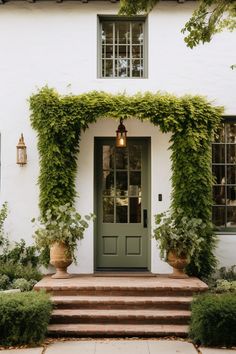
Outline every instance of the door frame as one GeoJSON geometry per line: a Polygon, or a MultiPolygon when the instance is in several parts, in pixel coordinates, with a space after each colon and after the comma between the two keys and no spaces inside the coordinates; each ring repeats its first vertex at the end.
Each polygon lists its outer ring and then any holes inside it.
{"type": "MultiPolygon", "coordinates": [[[[152,214],[151,205],[151,176],[152,172],[151,165],[151,136],[133,136],[126,139],[131,140],[142,140],[147,142],[147,146],[148,162],[147,160],[148,171],[147,182],[148,180],[147,191],[148,195],[147,198],[148,214],[147,231],[148,235],[147,242],[147,271],[151,272],[151,242],[152,238],[151,229],[152,214]]],[[[97,195],[98,191],[97,187],[98,187],[97,179],[99,174],[99,170],[97,168],[97,163],[96,154],[98,142],[108,139],[112,139],[116,140],[114,136],[104,136],[102,137],[94,137],[94,151],[93,155],[94,161],[93,166],[93,177],[94,181],[93,186],[94,198],[94,214],[97,215],[97,209],[98,205],[97,200],[98,200],[97,195]]],[[[94,255],[94,273],[97,269],[97,240],[98,224],[98,220],[96,217],[94,224],[94,236],[93,234],[94,242],[94,247],[93,251],[94,255]]],[[[138,271],[131,268],[127,268],[127,271],[132,272],[138,271]]],[[[107,268],[107,271],[110,271],[112,269],[107,268]]],[[[119,267],[115,272],[119,272],[119,267]]],[[[125,270],[122,268],[121,272],[125,270]]]]}

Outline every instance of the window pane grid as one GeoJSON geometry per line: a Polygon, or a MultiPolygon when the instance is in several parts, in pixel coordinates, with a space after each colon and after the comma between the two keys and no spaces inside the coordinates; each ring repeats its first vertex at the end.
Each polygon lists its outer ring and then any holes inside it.
{"type": "Polygon", "coordinates": [[[144,76],[144,64],[143,31],[143,23],[139,21],[116,21],[110,22],[104,21],[101,25],[101,69],[102,77],[110,77],[125,78],[130,77],[132,78],[144,76]]]}
{"type": "Polygon", "coordinates": [[[213,222],[218,228],[222,229],[226,228],[228,229],[236,228],[236,123],[227,123],[226,121],[216,135],[216,140],[212,145],[212,154],[213,158],[212,169],[215,180],[213,188],[213,222]]]}

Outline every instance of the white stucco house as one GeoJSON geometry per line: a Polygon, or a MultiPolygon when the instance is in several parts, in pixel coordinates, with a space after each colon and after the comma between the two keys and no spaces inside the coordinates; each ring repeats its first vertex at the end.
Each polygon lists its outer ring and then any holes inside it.
{"type": "MultiPolygon", "coordinates": [[[[213,172],[217,178],[213,191],[214,202],[213,211],[213,220],[218,227],[219,243],[216,251],[220,266],[236,265],[236,122],[236,71],[230,68],[236,57],[236,32],[217,34],[209,44],[201,45],[192,50],[186,47],[181,30],[197,4],[193,1],[160,1],[147,17],[121,18],[117,16],[119,4],[115,1],[30,1],[0,1],[0,111],[1,161],[0,202],[8,201],[9,213],[5,228],[12,240],[26,239],[27,243],[32,243],[33,226],[30,219],[39,215],[39,188],[37,184],[39,173],[39,159],[36,134],[30,123],[29,97],[45,85],[55,88],[60,94],[79,94],[94,90],[112,93],[166,92],[179,96],[187,94],[206,96],[213,104],[225,107],[225,121],[218,139],[213,146],[213,172]],[[28,158],[26,166],[16,165],[16,146],[22,132],[24,136],[28,158]]],[[[164,134],[150,123],[131,119],[124,123],[128,132],[129,150],[115,151],[113,147],[115,134],[119,122],[107,117],[106,121],[99,121],[93,124],[81,135],[80,150],[78,157],[78,168],[77,191],[80,197],[76,203],[82,215],[93,211],[98,215],[97,204],[101,206],[103,214],[98,217],[95,225],[91,224],[78,248],[78,266],[72,265],[70,270],[77,273],[92,273],[98,268],[115,267],[119,269],[124,266],[122,257],[112,264],[96,260],[97,246],[107,255],[114,256],[117,251],[117,235],[109,235],[106,224],[116,226],[117,233],[131,225],[126,240],[126,252],[133,257],[143,254],[145,259],[140,261],[141,267],[155,273],[167,273],[171,268],[160,259],[155,240],[151,238],[154,219],[153,215],[167,210],[170,206],[171,190],[171,166],[169,144],[170,134],[164,134]],[[148,217],[149,229],[142,234],[146,239],[144,249],[138,228],[144,228],[145,212],[148,217]],[[100,231],[105,235],[100,243],[96,241],[100,231]],[[105,186],[101,184],[99,177],[102,173],[105,186]],[[150,181],[147,185],[142,184],[143,179],[150,181]],[[112,195],[116,187],[116,196],[112,195]]],[[[135,268],[133,261],[127,267],[135,268]]]]}

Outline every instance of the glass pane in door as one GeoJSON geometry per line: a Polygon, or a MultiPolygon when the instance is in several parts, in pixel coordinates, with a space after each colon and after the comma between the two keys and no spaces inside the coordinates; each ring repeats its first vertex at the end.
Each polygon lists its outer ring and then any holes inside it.
{"type": "Polygon", "coordinates": [[[116,223],[128,223],[128,198],[116,198],[116,223]]]}
{"type": "Polygon", "coordinates": [[[141,223],[141,216],[142,176],[142,145],[137,143],[133,144],[130,141],[126,148],[116,148],[115,145],[104,145],[102,150],[103,154],[103,177],[102,184],[103,206],[103,223],[141,223]]]}

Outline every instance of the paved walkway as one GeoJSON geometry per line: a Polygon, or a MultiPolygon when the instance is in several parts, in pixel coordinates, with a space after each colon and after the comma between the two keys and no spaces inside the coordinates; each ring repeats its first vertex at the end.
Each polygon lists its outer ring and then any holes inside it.
{"type": "Polygon", "coordinates": [[[151,340],[107,340],[94,340],[86,341],[88,340],[74,341],[56,342],[47,346],[46,350],[42,347],[27,349],[14,349],[1,351],[1,354],[178,354],[195,354],[199,353],[204,354],[236,354],[236,350],[207,348],[200,348],[198,352],[192,344],[185,341],[151,340]]]}

